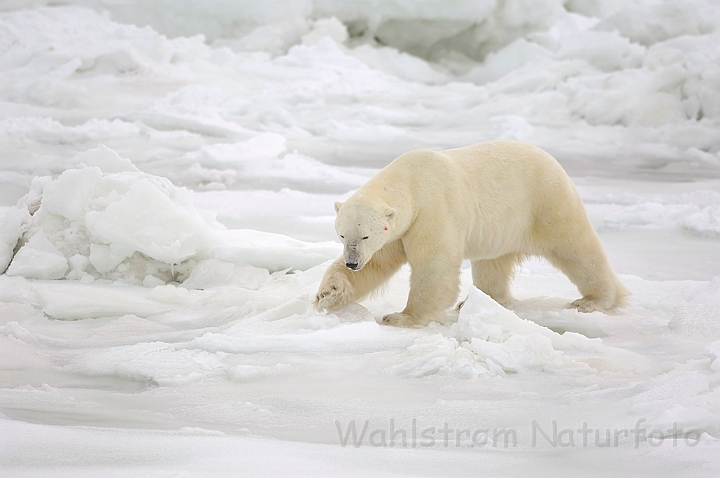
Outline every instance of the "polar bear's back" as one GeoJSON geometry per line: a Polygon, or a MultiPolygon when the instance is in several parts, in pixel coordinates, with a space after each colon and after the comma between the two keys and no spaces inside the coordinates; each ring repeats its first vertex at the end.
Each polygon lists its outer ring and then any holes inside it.
{"type": "Polygon", "coordinates": [[[549,154],[534,145],[517,141],[498,140],[479,143],[460,148],[441,151],[441,154],[457,164],[463,174],[472,174],[477,178],[483,178],[483,184],[489,179],[493,178],[503,183],[521,183],[525,186],[530,186],[540,180],[564,182],[567,176],[557,161],[549,154]]]}
{"type": "Polygon", "coordinates": [[[524,142],[499,140],[480,143],[460,148],[441,151],[417,150],[405,154],[396,159],[373,181],[399,183],[409,186],[416,201],[422,203],[424,199],[434,203],[441,197],[447,200],[457,199],[465,203],[478,202],[479,207],[488,202],[503,202],[516,205],[525,204],[541,207],[544,199],[567,200],[578,198],[574,186],[561,166],[551,155],[539,148],[524,142]]]}
{"type": "Polygon", "coordinates": [[[522,250],[532,254],[540,235],[552,234],[557,225],[565,223],[570,216],[573,222],[587,222],[585,211],[572,183],[563,169],[551,155],[530,144],[514,141],[490,141],[443,151],[416,150],[401,156],[388,166],[380,178],[409,187],[408,194],[413,197],[413,205],[420,218],[435,224],[442,224],[466,237],[466,257],[496,257],[508,250],[522,250]]]}
{"type": "Polygon", "coordinates": [[[566,173],[553,157],[538,147],[518,141],[497,140],[474,144],[469,146],[441,151],[415,150],[402,155],[385,168],[384,176],[404,176],[406,180],[435,183],[434,179],[451,182],[468,180],[479,183],[485,187],[494,184],[500,185],[504,188],[516,186],[526,189],[540,183],[566,183],[568,179],[566,173]]]}

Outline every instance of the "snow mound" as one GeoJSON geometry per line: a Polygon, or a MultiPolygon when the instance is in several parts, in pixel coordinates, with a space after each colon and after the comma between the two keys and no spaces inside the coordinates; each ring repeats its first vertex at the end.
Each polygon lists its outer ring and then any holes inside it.
{"type": "Polygon", "coordinates": [[[213,243],[213,231],[219,227],[212,218],[194,208],[190,191],[176,187],[166,179],[140,172],[130,161],[121,158],[111,150],[102,146],[80,156],[83,162],[77,169],[67,170],[54,180],[44,177],[34,179],[31,192],[21,199],[17,207],[7,213],[16,220],[36,208],[19,249],[7,270],[8,275],[36,279],[79,279],[85,281],[101,278],[156,285],[183,278],[194,261],[204,258],[213,243]]]}
{"type": "Polygon", "coordinates": [[[392,368],[401,374],[417,377],[435,374],[456,374],[472,378],[485,374],[504,376],[508,373],[520,373],[532,371],[554,372],[564,370],[589,370],[588,366],[566,355],[563,351],[572,350],[594,351],[603,343],[598,339],[589,339],[579,334],[567,333],[561,335],[535,323],[520,318],[513,312],[503,307],[481,291],[473,287],[460,313],[457,323],[452,325],[447,334],[439,333],[416,339],[401,359],[401,363],[392,368]]]}
{"type": "Polygon", "coordinates": [[[605,30],[617,30],[625,36],[635,42],[646,45],[651,45],[672,38],[680,37],[684,35],[695,36],[707,34],[717,31],[720,12],[712,5],[701,2],[686,0],[664,3],[632,4],[625,7],[599,24],[597,28],[605,30]]]}
{"type": "MultiPolygon", "coordinates": [[[[322,0],[273,0],[258,2],[249,0],[202,2],[191,0],[163,0],[149,3],[135,0],[112,2],[101,0],[63,2],[92,8],[99,12],[109,12],[115,21],[143,26],[150,25],[154,30],[171,37],[188,37],[200,35],[216,45],[227,45],[239,50],[252,51],[262,50],[278,55],[301,41],[310,42],[323,34],[341,41],[348,39],[373,39],[382,44],[425,57],[437,57],[449,51],[456,51],[471,58],[479,56],[522,35],[550,26],[563,12],[563,0],[507,0],[501,3],[490,0],[456,0],[451,5],[435,0],[423,0],[411,2],[400,0],[337,2],[322,0]]],[[[35,0],[34,6],[53,5],[49,0],[35,0]]]]}
{"type": "Polygon", "coordinates": [[[684,221],[683,226],[689,231],[698,235],[712,237],[720,237],[720,205],[713,205],[705,208],[700,211],[689,216],[684,221]]]}
{"type": "Polygon", "coordinates": [[[68,279],[92,282],[98,278],[151,287],[190,279],[186,286],[194,290],[236,285],[255,290],[269,278],[269,270],[308,269],[336,257],[340,249],[335,242],[308,243],[282,235],[246,229],[226,230],[214,220],[214,215],[197,209],[193,204],[192,191],[172,184],[168,179],[141,172],[133,164],[104,145],[78,156],[81,163],[77,168],[64,171],[57,179],[38,177],[33,180],[30,192],[19,201],[17,207],[0,210],[0,270],[8,275],[41,280],[68,279]]]}
{"type": "Polygon", "coordinates": [[[0,273],[4,272],[12,259],[14,249],[25,231],[29,226],[31,218],[29,213],[26,208],[5,208],[0,211],[0,273]]]}

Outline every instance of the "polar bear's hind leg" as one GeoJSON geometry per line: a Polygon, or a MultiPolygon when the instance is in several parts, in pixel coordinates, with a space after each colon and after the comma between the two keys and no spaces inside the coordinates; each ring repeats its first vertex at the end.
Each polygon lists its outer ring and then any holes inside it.
{"type": "Polygon", "coordinates": [[[549,253],[544,255],[554,266],[559,268],[577,287],[583,297],[571,303],[570,307],[575,308],[582,312],[589,312],[598,311],[605,312],[624,305],[628,292],[620,282],[610,264],[598,240],[598,249],[585,249],[581,251],[565,250],[549,253]]]}
{"type": "Polygon", "coordinates": [[[501,305],[506,305],[514,300],[510,290],[511,281],[516,267],[522,259],[522,255],[515,253],[511,253],[489,260],[476,260],[471,262],[473,285],[488,295],[501,305]]]}

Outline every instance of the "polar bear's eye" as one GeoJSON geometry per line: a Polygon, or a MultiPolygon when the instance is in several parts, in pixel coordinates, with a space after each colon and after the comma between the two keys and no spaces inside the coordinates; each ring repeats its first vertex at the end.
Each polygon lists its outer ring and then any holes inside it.
{"type": "Polygon", "coordinates": [[[361,239],[365,240],[369,238],[369,236],[365,236],[361,239]]]}
{"type": "Polygon", "coordinates": [[[344,236],[342,235],[339,236],[344,239],[344,236]]]}

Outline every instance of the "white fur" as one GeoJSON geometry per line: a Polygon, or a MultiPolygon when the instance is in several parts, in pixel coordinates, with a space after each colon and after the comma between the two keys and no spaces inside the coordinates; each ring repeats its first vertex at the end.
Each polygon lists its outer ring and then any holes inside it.
{"type": "Polygon", "coordinates": [[[544,256],[570,278],[584,297],[570,304],[583,312],[605,311],[622,305],[627,292],[620,283],[588,218],[583,205],[571,181],[557,161],[541,149],[522,142],[492,141],[445,151],[415,150],[400,156],[364,185],[344,203],[336,203],[336,230],[344,246],[344,254],[327,269],[314,303],[319,310],[336,308],[361,299],[380,287],[407,261],[411,267],[411,285],[407,305],[403,311],[384,316],[383,321],[391,325],[411,327],[423,326],[432,320],[443,322],[445,310],[456,302],[459,285],[459,269],[463,259],[471,259],[473,284],[503,305],[511,301],[510,284],[515,266],[527,255],[544,256]],[[347,263],[357,264],[357,270],[348,269],[347,263]]]}

